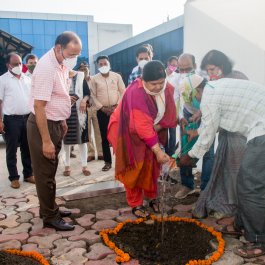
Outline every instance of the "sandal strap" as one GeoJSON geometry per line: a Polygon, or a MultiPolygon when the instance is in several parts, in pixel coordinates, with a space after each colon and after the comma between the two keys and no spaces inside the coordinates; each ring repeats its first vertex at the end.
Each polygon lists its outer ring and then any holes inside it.
{"type": "Polygon", "coordinates": [[[138,215],[137,216],[136,211],[139,211],[143,213],[143,214],[147,214],[145,217],[145,218],[149,217],[149,214],[145,207],[142,205],[137,206],[132,208],[132,213],[138,218],[143,218],[143,216],[138,215]]]}

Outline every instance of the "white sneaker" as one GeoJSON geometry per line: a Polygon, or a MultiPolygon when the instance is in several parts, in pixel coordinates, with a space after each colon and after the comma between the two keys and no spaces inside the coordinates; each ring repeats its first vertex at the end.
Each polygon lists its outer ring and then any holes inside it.
{"type": "Polygon", "coordinates": [[[187,197],[187,196],[192,194],[195,193],[195,190],[182,185],[179,190],[175,195],[175,198],[179,199],[183,199],[187,197]]]}

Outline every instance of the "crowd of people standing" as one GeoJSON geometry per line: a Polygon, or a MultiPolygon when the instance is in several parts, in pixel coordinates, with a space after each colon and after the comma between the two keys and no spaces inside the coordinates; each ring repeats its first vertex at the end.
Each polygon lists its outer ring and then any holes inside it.
{"type": "Polygon", "coordinates": [[[236,254],[245,257],[265,254],[265,227],[264,223],[265,203],[265,167],[261,160],[265,153],[265,87],[251,81],[241,72],[234,70],[231,60],[221,51],[211,50],[204,57],[199,70],[196,64],[196,58],[191,54],[172,55],[166,62],[166,67],[161,61],[153,60],[155,52],[150,44],[143,44],[137,49],[136,56],[137,66],[132,69],[127,88],[120,74],[112,71],[109,57],[105,55],[96,58],[97,74],[90,75],[88,62],[77,60],[83,47],[80,39],[74,32],[64,32],[56,38],[54,47],[39,59],[32,53],[25,58],[27,72],[22,73],[22,58],[16,53],[10,53],[6,59],[8,71],[0,77],[0,118],[0,130],[6,143],[6,162],[12,189],[20,188],[19,175],[17,168],[17,148],[20,147],[23,170],[24,181],[35,184],[40,204],[40,216],[45,227],[51,227],[57,230],[73,230],[74,226],[64,221],[63,217],[70,216],[70,212],[60,211],[55,201],[56,189],[55,177],[59,161],[58,156],[62,146],[65,152],[65,161],[64,176],[71,176],[70,158],[73,146],[78,145],[81,162],[81,171],[86,177],[91,174],[88,163],[96,159],[104,161],[102,171],[109,171],[113,167],[111,145],[116,156],[115,165],[115,177],[125,185],[126,197],[133,214],[138,217],[149,217],[149,208],[158,213],[160,204],[158,199],[157,184],[160,173],[161,165],[171,162],[177,148],[177,141],[181,145],[178,163],[180,170],[181,186],[175,195],[176,199],[183,199],[195,192],[193,169],[198,159],[202,158],[200,196],[192,212],[194,218],[204,218],[211,215],[219,219],[230,216],[235,216],[234,228],[230,231],[225,227],[223,233],[242,235],[252,244],[237,249],[236,254]],[[217,151],[214,153],[215,137],[219,131],[217,151]],[[177,123],[180,128],[180,136],[177,140],[177,123]],[[94,133],[95,147],[92,138],[92,127],[94,133]],[[147,207],[143,203],[145,198],[148,202],[147,207]],[[189,141],[184,144],[184,137],[189,141]]]}

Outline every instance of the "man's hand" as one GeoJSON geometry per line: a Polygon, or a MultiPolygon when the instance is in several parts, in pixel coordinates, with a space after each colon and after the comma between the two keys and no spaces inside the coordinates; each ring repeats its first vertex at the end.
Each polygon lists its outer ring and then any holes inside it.
{"type": "Polygon", "coordinates": [[[195,122],[198,123],[201,119],[201,117],[202,115],[200,110],[198,111],[192,115],[193,116],[189,119],[191,122],[195,122]]]}
{"type": "Polygon", "coordinates": [[[193,159],[187,154],[184,155],[180,157],[179,167],[187,166],[192,167],[193,165],[193,159]]]}
{"type": "Polygon", "coordinates": [[[184,118],[183,117],[180,121],[180,124],[182,131],[185,131],[185,126],[189,124],[187,120],[184,118]]]}
{"type": "Polygon", "coordinates": [[[156,153],[156,158],[158,163],[163,164],[169,161],[170,159],[170,157],[165,153],[161,150],[156,153]]]}
{"type": "Polygon", "coordinates": [[[79,99],[75,96],[70,96],[71,101],[71,105],[75,104],[75,102],[79,99]]]}
{"type": "Polygon", "coordinates": [[[43,155],[47,158],[51,160],[55,160],[55,147],[52,141],[51,140],[48,142],[44,142],[43,145],[42,150],[43,148],[43,155]]]}
{"type": "Polygon", "coordinates": [[[163,129],[161,125],[157,124],[153,126],[155,127],[154,128],[156,132],[158,132],[162,130],[163,129]]]}
{"type": "Polygon", "coordinates": [[[186,132],[187,136],[188,134],[188,142],[192,141],[192,140],[198,136],[198,131],[196,130],[189,130],[187,131],[186,132]]]}
{"type": "Polygon", "coordinates": [[[87,109],[87,101],[86,100],[82,100],[80,103],[80,108],[79,109],[81,113],[86,113],[87,109]]]}
{"type": "Polygon", "coordinates": [[[0,118],[0,133],[3,134],[5,133],[4,128],[4,124],[2,120],[0,118]]]}
{"type": "Polygon", "coordinates": [[[100,110],[106,114],[108,116],[110,116],[113,112],[115,109],[116,108],[108,107],[102,107],[100,110]]]}
{"type": "Polygon", "coordinates": [[[66,121],[62,121],[61,125],[63,133],[63,138],[65,136],[68,130],[68,127],[66,121]]]}

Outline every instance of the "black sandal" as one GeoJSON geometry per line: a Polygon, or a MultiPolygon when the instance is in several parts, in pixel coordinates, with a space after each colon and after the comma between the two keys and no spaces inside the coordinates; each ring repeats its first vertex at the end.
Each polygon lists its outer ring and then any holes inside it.
{"type": "Polygon", "coordinates": [[[138,206],[134,207],[132,209],[132,214],[138,218],[149,218],[150,216],[150,215],[146,209],[143,205],[138,206]],[[144,215],[140,215],[135,212],[139,211],[144,215]]]}
{"type": "Polygon", "coordinates": [[[159,199],[151,199],[153,200],[149,201],[149,207],[152,208],[153,212],[155,213],[159,213],[160,211],[160,203],[159,199]]]}
{"type": "Polygon", "coordinates": [[[107,171],[111,169],[111,164],[109,163],[105,163],[104,168],[103,166],[102,171],[107,171]]]}

